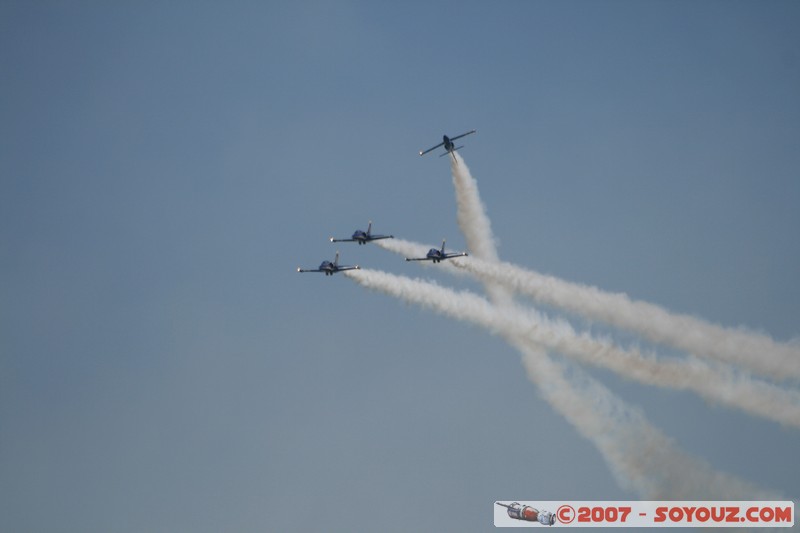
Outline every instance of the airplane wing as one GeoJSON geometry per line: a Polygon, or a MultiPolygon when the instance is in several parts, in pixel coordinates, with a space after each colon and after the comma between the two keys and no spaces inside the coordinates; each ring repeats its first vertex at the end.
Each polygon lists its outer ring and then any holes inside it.
{"type": "Polygon", "coordinates": [[[421,156],[440,147],[444,145],[444,142],[442,142],[426,150],[422,151],[419,152],[420,157],[421,156]]]}
{"type": "Polygon", "coordinates": [[[368,240],[378,240],[383,239],[394,238],[393,235],[371,235],[368,240]]]}
{"type": "Polygon", "coordinates": [[[471,130],[471,131],[464,133],[454,137],[451,137],[450,140],[453,141],[460,138],[464,137],[471,134],[475,133],[478,130],[471,130]]]}
{"type": "Polygon", "coordinates": [[[319,269],[303,269],[298,267],[297,270],[297,272],[303,273],[312,272],[324,272],[323,270],[319,269]]]}
{"type": "Polygon", "coordinates": [[[426,257],[422,258],[406,258],[406,261],[427,261],[431,260],[430,258],[426,257]]]}
{"type": "Polygon", "coordinates": [[[356,239],[335,239],[334,237],[330,237],[330,242],[356,242],[356,239]]]}
{"type": "Polygon", "coordinates": [[[468,253],[466,252],[463,252],[459,253],[449,253],[445,254],[444,258],[447,259],[445,258],[461,257],[468,256],[468,253]]]}
{"type": "Polygon", "coordinates": [[[360,265],[357,265],[353,266],[341,266],[336,269],[337,272],[360,269],[360,265]]]}

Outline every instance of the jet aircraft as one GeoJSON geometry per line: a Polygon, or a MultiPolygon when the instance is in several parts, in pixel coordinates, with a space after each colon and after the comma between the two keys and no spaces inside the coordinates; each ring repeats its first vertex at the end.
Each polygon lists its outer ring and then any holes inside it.
{"type": "Polygon", "coordinates": [[[437,263],[443,260],[455,257],[467,256],[468,252],[445,253],[445,240],[443,240],[441,249],[431,248],[424,258],[406,258],[406,261],[432,261],[437,263]]]}
{"type": "Polygon", "coordinates": [[[368,228],[366,232],[362,230],[356,230],[350,239],[336,239],[333,237],[329,238],[331,242],[358,242],[359,246],[374,240],[393,238],[393,235],[375,235],[371,234],[371,229],[372,221],[369,221],[368,228]]]}
{"type": "Polygon", "coordinates": [[[420,156],[432,151],[440,147],[445,147],[446,152],[440,155],[440,158],[448,154],[452,155],[455,162],[455,157],[453,153],[457,150],[464,147],[462,146],[456,147],[454,141],[468,135],[476,132],[476,130],[471,130],[471,131],[461,134],[451,138],[446,135],[443,135],[443,141],[435,146],[432,147],[426,150],[419,151],[420,156]]]}
{"type": "Polygon", "coordinates": [[[321,263],[318,269],[307,269],[297,268],[297,272],[323,272],[326,276],[334,274],[338,272],[350,270],[360,269],[359,265],[351,266],[341,266],[338,264],[339,256],[339,252],[336,252],[335,258],[333,262],[325,260],[321,263]]]}

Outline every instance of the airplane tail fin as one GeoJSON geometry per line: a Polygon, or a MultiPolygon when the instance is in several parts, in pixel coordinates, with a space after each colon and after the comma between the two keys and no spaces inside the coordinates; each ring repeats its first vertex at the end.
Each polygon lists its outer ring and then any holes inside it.
{"type": "Polygon", "coordinates": [[[338,266],[339,255],[339,252],[337,251],[335,255],[334,264],[333,262],[335,268],[336,267],[338,266]]]}
{"type": "Polygon", "coordinates": [[[367,236],[369,236],[371,235],[371,231],[372,221],[370,220],[368,224],[368,228],[366,232],[367,236]]]}
{"type": "Polygon", "coordinates": [[[442,242],[441,253],[444,254],[445,252],[445,244],[446,240],[444,238],[442,242]]]}
{"type": "Polygon", "coordinates": [[[455,151],[456,151],[464,147],[463,145],[452,150],[440,155],[440,157],[443,157],[449,154],[450,155],[452,156],[454,163],[458,164],[458,163],[455,157],[455,151]]]}

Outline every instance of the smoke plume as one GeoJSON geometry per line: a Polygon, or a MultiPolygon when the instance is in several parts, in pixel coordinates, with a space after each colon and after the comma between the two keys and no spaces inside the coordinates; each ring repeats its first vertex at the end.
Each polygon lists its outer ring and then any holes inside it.
{"type": "Polygon", "coordinates": [[[577,361],[612,370],[622,376],[650,385],[681,390],[690,390],[708,400],[737,408],[749,413],[795,427],[800,427],[800,393],[758,380],[727,365],[711,364],[695,358],[681,359],[661,357],[635,349],[622,349],[609,340],[594,338],[585,333],[577,333],[570,324],[562,320],[553,320],[534,310],[524,309],[511,305],[495,306],[476,294],[465,291],[456,291],[431,283],[372,270],[361,270],[356,274],[346,273],[363,286],[483,327],[510,340],[518,340],[559,353],[577,361]]]}
{"type": "Polygon", "coordinates": [[[625,294],[605,292],[595,287],[572,283],[503,262],[482,260],[478,258],[474,261],[454,260],[453,264],[488,282],[501,284],[511,290],[528,296],[539,302],[617,327],[634,332],[651,341],[668,345],[702,357],[707,357],[733,364],[774,379],[800,378],[800,347],[776,342],[766,335],[737,329],[725,328],[688,315],[672,313],[654,304],[632,300],[625,294]]]}

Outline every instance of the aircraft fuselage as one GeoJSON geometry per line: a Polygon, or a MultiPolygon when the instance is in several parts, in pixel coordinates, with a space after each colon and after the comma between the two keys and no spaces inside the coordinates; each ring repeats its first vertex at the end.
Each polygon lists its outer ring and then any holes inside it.
{"type": "Polygon", "coordinates": [[[429,251],[426,255],[426,257],[436,263],[440,262],[442,259],[442,253],[439,249],[433,248],[429,250],[429,251]]]}
{"type": "Polygon", "coordinates": [[[452,152],[454,148],[454,144],[447,135],[443,135],[443,143],[444,147],[447,152],[452,152]]]}

